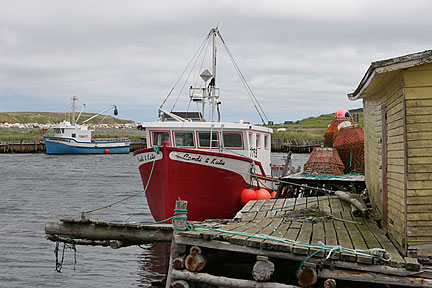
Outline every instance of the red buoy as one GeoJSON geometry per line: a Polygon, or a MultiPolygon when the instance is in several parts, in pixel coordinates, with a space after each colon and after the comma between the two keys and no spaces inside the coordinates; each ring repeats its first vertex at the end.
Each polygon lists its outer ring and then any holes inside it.
{"type": "Polygon", "coordinates": [[[270,194],[272,199],[276,197],[277,193],[276,191],[272,191],[270,194]]]}
{"type": "Polygon", "coordinates": [[[104,153],[107,154],[109,154],[109,149],[105,149],[104,153]]]}
{"type": "Polygon", "coordinates": [[[250,186],[242,190],[241,195],[241,201],[245,204],[252,200],[257,200],[257,195],[254,189],[250,186]]]}
{"type": "Polygon", "coordinates": [[[270,193],[265,189],[261,188],[256,191],[257,199],[260,200],[266,200],[271,199],[270,193]]]}

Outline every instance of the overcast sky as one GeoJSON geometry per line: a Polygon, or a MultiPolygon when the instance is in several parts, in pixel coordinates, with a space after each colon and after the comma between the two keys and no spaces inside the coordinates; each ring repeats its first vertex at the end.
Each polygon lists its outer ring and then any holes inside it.
{"type": "MultiPolygon", "coordinates": [[[[71,107],[70,97],[76,96],[87,105],[86,112],[98,112],[111,104],[118,105],[120,118],[137,121],[155,121],[158,108],[212,27],[218,25],[221,33],[237,63],[269,119],[278,122],[335,112],[339,108],[360,108],[362,101],[349,101],[346,95],[355,89],[372,61],[380,60],[431,49],[432,1],[380,1],[376,0],[340,1],[307,0],[295,1],[251,0],[219,1],[193,0],[121,1],[97,0],[76,1],[49,0],[43,1],[0,0],[0,112],[29,111],[63,112],[71,107]]],[[[222,119],[228,121],[244,120],[259,123],[260,119],[222,47],[219,47],[218,85],[221,89],[221,107],[222,119]]],[[[164,108],[170,111],[176,98],[180,97],[174,110],[185,112],[188,108],[187,88],[183,94],[173,93],[164,108]]],[[[194,71],[191,77],[196,77],[201,71],[194,71]]],[[[210,63],[202,67],[211,70],[210,63]]],[[[190,106],[189,111],[196,111],[195,106],[190,106]]],[[[182,88],[184,81],[177,85],[182,88]]]]}

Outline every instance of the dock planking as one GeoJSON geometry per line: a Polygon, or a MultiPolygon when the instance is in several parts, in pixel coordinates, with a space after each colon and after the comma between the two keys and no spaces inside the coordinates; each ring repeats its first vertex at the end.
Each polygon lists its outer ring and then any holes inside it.
{"type": "MultiPolygon", "coordinates": [[[[326,221],[324,222],[325,236],[325,244],[329,246],[338,246],[338,241],[335,228],[334,225],[333,220],[329,220],[331,221],[326,221]]],[[[331,209],[330,200],[328,196],[326,196],[323,201],[320,202],[320,209],[325,212],[329,214],[331,214],[331,209]]],[[[339,259],[340,255],[339,251],[334,251],[330,257],[335,260],[339,259]]],[[[326,251],[326,256],[328,255],[329,251],[326,251]]]]}
{"type": "MultiPolygon", "coordinates": [[[[339,246],[350,249],[354,249],[351,239],[343,221],[333,221],[334,226],[338,240],[339,246]]],[[[343,210],[341,200],[333,198],[329,200],[332,213],[336,218],[343,219],[343,215],[342,214],[343,210]]],[[[340,259],[351,262],[356,262],[357,257],[351,253],[341,252],[340,259]]]]}
{"type": "MultiPolygon", "coordinates": [[[[354,216],[350,204],[334,197],[323,196],[321,197],[292,198],[252,201],[245,205],[240,222],[234,221],[217,225],[221,231],[200,231],[199,234],[191,235],[191,239],[197,235],[204,240],[210,241],[214,240],[227,242],[233,245],[238,245],[246,247],[259,249],[260,253],[264,250],[287,253],[291,253],[293,258],[297,258],[302,255],[306,256],[318,251],[320,247],[310,247],[293,243],[289,240],[301,243],[317,245],[321,242],[329,246],[335,247],[339,246],[355,250],[366,250],[374,248],[382,248],[392,254],[392,259],[389,264],[393,267],[407,267],[408,263],[397,251],[388,238],[381,232],[372,219],[354,216]],[[295,210],[312,209],[318,209],[343,221],[327,217],[301,217],[296,213],[291,213],[295,210]],[[285,241],[279,241],[248,236],[254,234],[265,237],[266,235],[278,238],[285,239],[285,241]],[[358,223],[350,223],[342,220],[354,221],[358,223]]],[[[377,262],[373,258],[363,255],[357,255],[347,252],[333,251],[331,256],[332,260],[371,265],[376,264],[386,264],[381,261],[377,262]]],[[[313,256],[319,258],[326,257],[330,251],[321,251],[313,256]]],[[[418,267],[415,263],[409,262],[410,267],[414,268],[418,267]]],[[[194,232],[182,232],[183,236],[194,232]]]]}
{"type": "MultiPolygon", "coordinates": [[[[349,235],[352,243],[355,250],[367,250],[368,247],[363,237],[358,228],[358,226],[364,225],[360,222],[356,224],[348,222],[343,222],[349,235]]],[[[351,210],[352,212],[351,204],[347,202],[342,202],[343,211],[342,214],[344,220],[354,221],[352,217],[351,210]]],[[[356,262],[366,264],[373,264],[373,259],[370,257],[361,255],[357,255],[356,262]]],[[[379,248],[379,246],[375,246],[377,247],[372,248],[379,248]]]]}
{"type": "MultiPolygon", "coordinates": [[[[319,242],[325,244],[325,242],[326,236],[324,223],[328,221],[321,221],[321,220],[314,223],[313,223],[311,244],[315,245],[319,245],[319,242]]],[[[322,210],[321,205],[324,205],[324,201],[319,201],[318,197],[309,197],[308,199],[314,200],[315,201],[310,203],[312,204],[308,204],[308,208],[315,206],[322,210]]],[[[326,255],[325,251],[319,248],[309,248],[311,249],[311,253],[315,253],[316,251],[315,257],[323,257],[326,255]]]]}

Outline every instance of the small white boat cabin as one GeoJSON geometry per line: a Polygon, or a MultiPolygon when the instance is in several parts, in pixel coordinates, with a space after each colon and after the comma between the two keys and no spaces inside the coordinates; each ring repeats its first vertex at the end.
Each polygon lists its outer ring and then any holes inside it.
{"type": "Polygon", "coordinates": [[[162,146],[164,142],[168,142],[171,147],[185,148],[200,151],[207,151],[230,154],[247,157],[260,162],[267,176],[271,175],[270,159],[271,145],[271,137],[272,129],[267,127],[257,126],[241,121],[237,123],[227,122],[195,122],[160,121],[156,122],[146,122],[142,123],[142,128],[146,130],[147,147],[162,146]]]}

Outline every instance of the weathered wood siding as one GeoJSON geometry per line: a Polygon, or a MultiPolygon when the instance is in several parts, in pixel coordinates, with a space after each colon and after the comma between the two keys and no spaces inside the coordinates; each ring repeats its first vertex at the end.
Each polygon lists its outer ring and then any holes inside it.
{"type": "Polygon", "coordinates": [[[402,72],[399,72],[387,83],[377,90],[377,93],[368,98],[364,99],[365,127],[365,177],[372,203],[375,209],[383,214],[382,175],[382,155],[382,133],[381,108],[383,104],[387,104],[387,167],[388,213],[386,227],[391,239],[403,249],[403,245],[405,236],[405,166],[404,157],[405,153],[404,134],[404,94],[402,72]]]}
{"type": "Polygon", "coordinates": [[[432,64],[426,64],[404,71],[404,79],[405,86],[404,91],[406,102],[407,158],[407,235],[408,245],[424,244],[428,244],[432,243],[432,64]]]}

